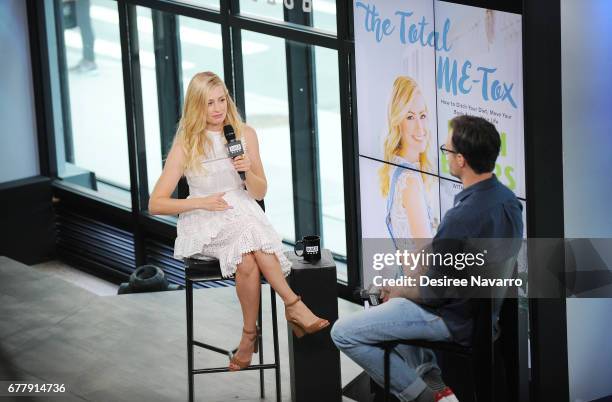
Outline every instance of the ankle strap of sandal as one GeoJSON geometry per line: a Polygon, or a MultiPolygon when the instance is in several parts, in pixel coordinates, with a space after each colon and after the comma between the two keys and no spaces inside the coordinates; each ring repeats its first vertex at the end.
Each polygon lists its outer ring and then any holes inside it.
{"type": "Polygon", "coordinates": [[[246,330],[243,326],[243,333],[248,334],[246,335],[251,335],[258,334],[258,331],[259,333],[257,326],[254,330],[248,331],[250,330],[246,330]]]}
{"type": "Polygon", "coordinates": [[[301,301],[301,296],[298,295],[295,300],[290,303],[286,304],[285,303],[285,307],[289,307],[294,305],[300,301],[301,301]]]}

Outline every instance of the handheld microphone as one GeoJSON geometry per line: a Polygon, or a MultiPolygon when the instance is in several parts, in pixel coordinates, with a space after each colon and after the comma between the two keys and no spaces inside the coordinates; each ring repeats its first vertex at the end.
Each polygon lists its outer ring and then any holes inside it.
{"type": "MultiPolygon", "coordinates": [[[[229,157],[233,159],[239,156],[244,154],[244,150],[242,144],[240,140],[236,140],[236,138],[233,127],[230,125],[225,125],[223,129],[225,138],[227,142],[227,146],[228,152],[229,157]]],[[[237,173],[239,173],[240,177],[243,181],[246,179],[245,172],[241,171],[237,173]]]]}

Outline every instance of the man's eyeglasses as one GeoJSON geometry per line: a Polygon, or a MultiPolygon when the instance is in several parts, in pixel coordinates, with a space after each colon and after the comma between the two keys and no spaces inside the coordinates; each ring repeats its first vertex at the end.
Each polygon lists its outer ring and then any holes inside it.
{"type": "Polygon", "coordinates": [[[446,148],[445,145],[441,145],[440,147],[440,151],[445,155],[448,155],[449,153],[454,154],[459,154],[459,152],[452,150],[446,148]]]}

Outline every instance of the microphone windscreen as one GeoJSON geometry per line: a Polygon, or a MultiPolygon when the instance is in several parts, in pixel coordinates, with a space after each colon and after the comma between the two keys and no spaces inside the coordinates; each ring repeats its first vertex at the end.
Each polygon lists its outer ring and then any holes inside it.
{"type": "Polygon", "coordinates": [[[235,140],[235,135],[233,127],[230,125],[225,125],[223,129],[225,137],[228,142],[234,140],[235,140]]]}

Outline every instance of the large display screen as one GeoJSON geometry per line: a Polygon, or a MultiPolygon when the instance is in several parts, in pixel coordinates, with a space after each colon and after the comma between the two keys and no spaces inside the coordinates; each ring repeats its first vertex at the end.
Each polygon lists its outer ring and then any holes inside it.
{"type": "MultiPolygon", "coordinates": [[[[359,145],[362,238],[390,238],[389,225],[402,238],[433,238],[446,211],[452,207],[454,195],[462,190],[461,182],[450,174],[446,158],[438,148],[447,141],[449,120],[458,115],[469,114],[485,118],[494,124],[501,135],[502,147],[495,169],[498,179],[516,193],[526,208],[524,153],[522,36],[522,17],[517,14],[434,0],[354,0],[354,18],[359,145]]],[[[370,275],[364,263],[364,283],[370,275]]]]}

